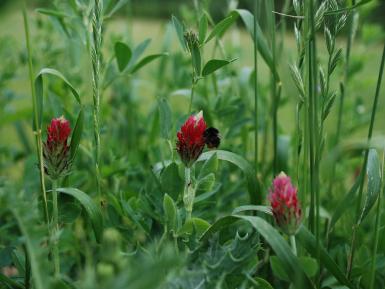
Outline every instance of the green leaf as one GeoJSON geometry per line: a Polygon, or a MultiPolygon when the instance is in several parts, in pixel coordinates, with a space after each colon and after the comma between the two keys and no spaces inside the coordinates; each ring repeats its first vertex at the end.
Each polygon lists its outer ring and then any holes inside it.
{"type": "Polygon", "coordinates": [[[133,67],[134,67],[138,64],[137,63],[138,60],[147,48],[151,41],[151,39],[147,38],[149,39],[146,39],[142,42],[136,46],[132,53],[132,55],[127,67],[128,72],[129,71],[132,71],[133,67]]]}
{"type": "Polygon", "coordinates": [[[41,14],[48,15],[48,16],[52,16],[60,18],[71,17],[71,16],[61,11],[49,9],[41,8],[39,8],[35,10],[35,11],[41,14]]]}
{"type": "Polygon", "coordinates": [[[181,46],[183,50],[185,50],[187,49],[184,37],[184,32],[185,30],[183,26],[177,18],[173,15],[172,16],[172,22],[177,34],[178,39],[181,46]]]}
{"type": "MultiPolygon", "coordinates": [[[[252,278],[252,285],[255,285],[251,288],[258,289],[274,289],[270,283],[264,279],[259,277],[256,277],[252,278]]],[[[251,281],[250,278],[252,277],[249,277],[250,282],[251,281]]]]}
{"type": "Polygon", "coordinates": [[[65,77],[63,74],[58,71],[54,69],[48,68],[42,68],[35,78],[35,89],[37,101],[37,107],[33,107],[33,112],[34,114],[36,109],[37,111],[38,119],[38,123],[36,124],[34,119],[33,125],[34,123],[34,129],[39,128],[40,130],[42,125],[43,105],[43,94],[44,96],[43,87],[43,76],[46,75],[51,75],[56,77],[62,80],[66,86],[70,89],[77,102],[81,105],[81,100],[79,95],[75,88],[72,85],[65,77]]]}
{"type": "Polygon", "coordinates": [[[381,172],[380,161],[376,149],[370,149],[368,153],[367,172],[368,179],[367,190],[366,198],[364,204],[358,223],[361,223],[365,218],[375,203],[378,197],[381,190],[381,172]]]}
{"type": "Polygon", "coordinates": [[[196,187],[196,192],[201,194],[202,193],[207,192],[212,190],[215,182],[215,176],[212,172],[204,177],[198,180],[196,187]]]}
{"type": "Polygon", "coordinates": [[[290,279],[296,286],[304,288],[313,288],[310,281],[304,272],[297,257],[292,252],[291,248],[284,239],[278,232],[278,231],[262,218],[254,216],[244,216],[234,215],[232,216],[227,216],[222,218],[217,221],[202,235],[201,240],[205,241],[215,233],[235,222],[241,220],[246,221],[252,225],[254,229],[258,231],[265,240],[271,247],[281,262],[286,273],[290,279]]]}
{"type": "Polygon", "coordinates": [[[81,191],[75,188],[58,188],[57,191],[71,196],[75,198],[83,207],[87,213],[92,225],[97,242],[100,242],[102,238],[103,228],[103,217],[99,207],[95,203],[88,195],[81,191]]]}
{"type": "Polygon", "coordinates": [[[160,135],[165,139],[170,139],[170,134],[172,127],[172,122],[171,117],[172,115],[170,107],[166,98],[160,98],[158,101],[159,114],[160,122],[160,135]]]}
{"type": "Polygon", "coordinates": [[[202,193],[198,195],[194,198],[194,204],[196,204],[205,200],[209,198],[215,194],[220,190],[222,184],[216,183],[213,188],[209,191],[208,192],[202,193]]]}
{"type": "Polygon", "coordinates": [[[199,43],[202,44],[204,43],[207,33],[208,25],[208,20],[206,15],[204,14],[203,14],[199,22],[199,43]]]}
{"type": "Polygon", "coordinates": [[[178,232],[178,235],[191,234],[194,232],[194,229],[198,237],[200,237],[210,226],[210,224],[206,221],[202,219],[198,218],[192,218],[188,220],[187,220],[185,224],[183,226],[178,232]]]}
{"type": "Polygon", "coordinates": [[[303,256],[298,258],[304,271],[309,278],[311,278],[315,276],[318,270],[318,264],[316,260],[316,259],[309,257],[303,256]]]}
{"type": "Polygon", "coordinates": [[[168,194],[169,195],[175,200],[177,200],[179,195],[183,192],[184,183],[181,177],[180,177],[177,164],[173,162],[164,169],[161,175],[160,180],[161,185],[163,192],[168,194]]]}
{"type": "MultiPolygon", "coordinates": [[[[255,40],[257,44],[258,50],[264,60],[272,72],[275,76],[278,81],[279,79],[278,72],[274,63],[272,55],[271,50],[268,45],[268,43],[257,21],[256,24],[256,38],[255,40]]],[[[254,17],[248,10],[242,9],[237,9],[231,12],[234,15],[239,15],[244,23],[247,30],[250,34],[253,40],[255,39],[254,32],[254,17]]]]}
{"type": "Polygon", "coordinates": [[[340,200],[335,209],[331,219],[330,224],[329,230],[331,231],[334,227],[337,222],[342,216],[346,210],[350,208],[354,205],[356,197],[356,193],[359,187],[360,183],[360,177],[358,177],[352,187],[343,199],[340,200]]]}
{"type": "Polygon", "coordinates": [[[80,96],[76,89],[73,86],[66,78],[62,73],[54,69],[50,68],[44,68],[40,70],[40,71],[37,75],[35,79],[35,80],[42,77],[44,75],[51,75],[61,79],[64,83],[71,91],[76,100],[80,105],[81,103],[81,101],[80,96]]]}
{"type": "Polygon", "coordinates": [[[227,60],[214,59],[210,60],[205,64],[205,65],[202,72],[202,76],[206,76],[227,65],[236,60],[237,59],[229,60],[231,61],[227,60]]]}
{"type": "MultiPolygon", "coordinates": [[[[41,259],[46,252],[43,252],[37,234],[39,234],[36,228],[36,223],[37,219],[31,218],[31,214],[29,210],[27,213],[26,207],[21,207],[19,203],[19,206],[10,208],[11,211],[17,223],[18,227],[20,231],[24,238],[22,238],[29,256],[28,257],[30,261],[30,269],[32,273],[33,277],[34,288],[39,289],[43,289],[47,287],[42,284],[46,284],[47,280],[47,274],[43,274],[44,271],[41,265],[41,259]]],[[[32,207],[27,209],[33,209],[32,207]]],[[[31,206],[30,202],[28,205],[31,206]]]]}
{"type": "Polygon", "coordinates": [[[200,49],[198,45],[193,45],[191,53],[193,66],[197,77],[201,75],[201,61],[202,63],[200,49]]]}
{"type": "Polygon", "coordinates": [[[114,47],[116,60],[117,60],[118,67],[120,72],[121,72],[125,69],[129,62],[131,58],[132,54],[132,52],[129,46],[122,42],[118,42],[120,41],[116,42],[114,47]]]}
{"type": "Polygon", "coordinates": [[[205,41],[206,44],[208,42],[215,37],[221,38],[227,29],[233,24],[234,24],[237,18],[235,14],[230,14],[229,16],[225,18],[215,25],[213,29],[205,41]]]}
{"type": "Polygon", "coordinates": [[[177,228],[177,209],[173,199],[167,194],[165,194],[163,200],[163,208],[165,215],[166,226],[168,231],[172,230],[175,232],[177,228]]]}
{"type": "Polygon", "coordinates": [[[271,256],[270,259],[270,265],[274,275],[281,280],[285,281],[290,282],[290,280],[284,268],[277,256],[271,256]]]}
{"type": "Polygon", "coordinates": [[[244,205],[246,206],[241,206],[234,209],[232,213],[234,216],[234,214],[238,214],[242,212],[249,211],[255,211],[262,212],[269,215],[272,215],[272,212],[271,207],[267,206],[257,205],[244,205]]]}
{"type": "Polygon", "coordinates": [[[118,0],[115,5],[111,8],[111,10],[106,12],[105,19],[107,19],[113,16],[113,14],[114,14],[125,5],[130,1],[128,0],[118,0]]]}
{"type": "Polygon", "coordinates": [[[159,58],[164,56],[168,56],[168,54],[166,53],[158,53],[160,54],[155,54],[149,55],[140,60],[136,65],[132,68],[131,73],[134,73],[140,69],[144,66],[153,61],[159,58]]]}
{"type": "Polygon", "coordinates": [[[215,153],[211,155],[211,157],[206,160],[203,165],[199,173],[199,175],[198,179],[200,179],[207,175],[211,173],[215,173],[218,169],[218,158],[216,154],[215,153]]]}
{"type": "Polygon", "coordinates": [[[76,122],[75,127],[72,134],[70,146],[70,157],[72,161],[74,159],[79,146],[82,134],[83,128],[83,122],[84,118],[83,114],[83,110],[81,109],[78,115],[77,121],[76,122]]]}
{"type": "MultiPolygon", "coordinates": [[[[324,267],[342,284],[352,289],[355,289],[354,285],[347,279],[345,275],[323,247],[321,245],[319,252],[321,261],[324,267]]],[[[301,226],[297,234],[296,233],[296,238],[301,245],[306,249],[309,254],[315,258],[317,258],[318,253],[317,246],[317,242],[314,236],[303,226],[301,226]]]]}
{"type": "Polygon", "coordinates": [[[260,204],[262,201],[262,196],[260,186],[257,182],[255,172],[253,168],[249,163],[249,162],[242,157],[234,153],[228,151],[220,150],[214,150],[207,152],[203,153],[197,161],[203,161],[209,159],[213,154],[217,154],[217,159],[227,161],[232,163],[241,169],[245,175],[247,179],[248,185],[248,190],[251,204],[260,204]]]}

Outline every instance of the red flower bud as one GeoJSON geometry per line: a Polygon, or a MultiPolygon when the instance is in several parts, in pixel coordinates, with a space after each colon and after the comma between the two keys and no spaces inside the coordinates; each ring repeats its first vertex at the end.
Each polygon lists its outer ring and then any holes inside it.
{"type": "Polygon", "coordinates": [[[44,165],[45,173],[54,179],[64,176],[69,173],[69,171],[71,164],[69,147],[67,143],[68,138],[71,132],[69,121],[63,117],[52,119],[50,124],[47,128],[47,140],[44,144],[43,151],[44,161],[44,165]]]}
{"type": "Polygon", "coordinates": [[[285,173],[281,172],[274,180],[272,186],[270,190],[269,199],[271,205],[274,218],[277,224],[286,234],[291,235],[295,234],[301,222],[301,210],[300,205],[297,198],[297,189],[292,184],[290,178],[285,173]]]}
{"type": "Polygon", "coordinates": [[[185,165],[185,166],[189,167],[198,159],[202,152],[205,146],[205,142],[204,133],[206,129],[206,124],[203,117],[203,113],[201,112],[196,115],[190,116],[187,120],[182,126],[180,130],[177,134],[178,139],[176,145],[176,149],[180,156],[182,161],[185,165]]]}

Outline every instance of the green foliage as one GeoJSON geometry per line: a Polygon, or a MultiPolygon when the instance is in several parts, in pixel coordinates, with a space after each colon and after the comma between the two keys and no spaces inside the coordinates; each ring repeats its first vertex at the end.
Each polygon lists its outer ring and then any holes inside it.
{"type": "MultiPolygon", "coordinates": [[[[137,19],[136,1],[119,0],[65,1],[54,0],[34,10],[24,10],[26,39],[18,29],[16,12],[7,11],[1,21],[6,29],[0,29],[0,242],[0,288],[37,289],[75,288],[194,289],[381,288],[385,287],[383,224],[383,165],[381,159],[385,143],[382,131],[381,83],[384,58],[379,60],[378,44],[384,35],[379,25],[367,24],[368,13],[376,7],[374,2],[308,1],[206,1],[176,2],[177,8],[163,19],[137,19]],[[53,184],[40,165],[45,152],[41,148],[47,137],[46,126],[52,118],[61,115],[70,121],[71,135],[69,146],[72,168],[70,175],[58,180],[58,220],[56,224],[56,197],[51,188],[53,184]],[[301,212],[301,225],[294,236],[288,236],[278,228],[277,215],[268,198],[273,179],[282,169],[296,188],[301,212]],[[198,150],[199,159],[186,171],[179,155],[180,129],[187,118],[201,110],[208,130],[185,140],[190,150],[198,150]],[[220,141],[219,149],[210,145],[210,132],[217,131],[220,141]],[[55,256],[60,256],[60,273],[54,271],[55,256]],[[377,80],[374,105],[371,95],[377,80]]],[[[167,1],[158,1],[161,9],[166,9],[167,1]]]]}

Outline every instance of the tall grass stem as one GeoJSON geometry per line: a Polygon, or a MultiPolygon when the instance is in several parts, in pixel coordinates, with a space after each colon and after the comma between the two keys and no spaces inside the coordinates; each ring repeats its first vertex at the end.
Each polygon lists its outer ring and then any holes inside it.
{"type": "Polygon", "coordinates": [[[49,224],[49,220],[47,200],[46,190],[45,186],[44,169],[43,153],[42,132],[39,126],[39,121],[36,95],[34,79],[34,73],[32,61],[32,50],[30,40],[30,34],[28,18],[27,14],[27,10],[26,1],[24,0],[23,5],[22,11],[24,24],[25,35],[28,57],[28,61],[29,77],[31,89],[32,101],[34,116],[33,114],[35,140],[36,144],[37,151],[37,156],[39,164],[39,171],[40,183],[41,191],[44,203],[44,212],[45,220],[47,225],[49,224]]]}
{"type": "MultiPolygon", "coordinates": [[[[360,178],[360,185],[357,199],[356,208],[356,223],[353,229],[351,246],[351,250],[349,256],[347,271],[347,276],[349,277],[351,273],[353,261],[354,261],[354,257],[356,246],[356,235],[360,225],[359,222],[360,212],[364,185],[365,181],[365,173],[367,165],[369,151],[367,148],[365,151],[363,163],[361,170],[360,178]]],[[[371,139],[373,131],[375,118],[378,105],[379,96],[383,75],[384,66],[385,60],[385,42],[384,44],[383,51],[380,66],[376,88],[373,104],[371,112],[371,117],[370,122],[367,139],[368,144],[371,139]]]]}
{"type": "Polygon", "coordinates": [[[100,162],[100,114],[100,66],[101,58],[102,24],[102,1],[98,0],[95,0],[94,5],[93,11],[92,26],[92,35],[93,41],[91,47],[92,73],[93,104],[93,112],[94,134],[95,143],[94,146],[95,168],[96,182],[98,198],[102,198],[101,187],[100,162]]]}
{"type": "Polygon", "coordinates": [[[254,3],[254,37],[253,41],[254,55],[254,74],[255,72],[254,81],[254,103],[255,107],[254,110],[254,123],[255,131],[254,148],[255,152],[254,157],[254,162],[255,170],[258,174],[258,150],[259,146],[258,141],[258,130],[259,126],[258,119],[259,115],[258,110],[258,57],[257,34],[257,25],[258,9],[259,1],[257,0],[254,3]]]}

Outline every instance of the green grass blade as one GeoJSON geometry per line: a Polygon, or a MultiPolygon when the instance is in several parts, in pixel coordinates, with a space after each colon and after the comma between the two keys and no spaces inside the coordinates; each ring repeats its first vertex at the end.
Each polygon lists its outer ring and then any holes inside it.
{"type": "Polygon", "coordinates": [[[368,154],[367,173],[368,178],[367,191],[366,197],[360,218],[359,219],[359,223],[361,223],[367,215],[375,203],[378,197],[381,190],[381,174],[380,161],[376,149],[370,149],[368,154]]]}
{"type": "MultiPolygon", "coordinates": [[[[323,247],[321,246],[318,248],[320,256],[319,255],[320,259],[323,265],[340,283],[352,289],[356,288],[346,277],[345,275],[323,247]]],[[[316,239],[313,234],[310,233],[305,227],[306,226],[301,226],[301,227],[297,234],[296,233],[296,238],[301,245],[306,249],[309,254],[315,258],[318,258],[317,253],[317,243],[316,239]]]]}
{"type": "Polygon", "coordinates": [[[246,176],[248,184],[248,190],[250,198],[250,202],[253,204],[260,204],[262,201],[262,196],[260,186],[256,179],[255,175],[255,171],[248,161],[241,156],[231,152],[222,150],[214,150],[207,152],[203,153],[197,161],[203,161],[209,159],[213,154],[217,154],[217,159],[227,161],[232,163],[241,169],[246,176]]]}
{"type": "Polygon", "coordinates": [[[225,18],[215,25],[213,29],[205,41],[206,44],[208,42],[215,37],[221,38],[228,28],[232,26],[235,22],[237,18],[237,15],[233,13],[232,13],[227,17],[225,18]]]}
{"type": "Polygon", "coordinates": [[[186,49],[187,49],[185,40],[184,35],[185,28],[184,27],[178,19],[178,18],[173,15],[172,16],[172,23],[174,27],[180,44],[183,50],[186,51],[186,49]]]}
{"type": "Polygon", "coordinates": [[[83,110],[81,109],[78,115],[78,117],[72,134],[70,146],[70,154],[71,160],[73,160],[75,156],[79,146],[83,130],[83,120],[84,122],[83,110]]]}
{"type": "Polygon", "coordinates": [[[100,242],[102,238],[103,228],[103,217],[99,207],[95,203],[88,195],[81,191],[75,188],[57,188],[57,192],[63,193],[71,196],[75,198],[83,207],[85,209],[90,220],[94,231],[97,242],[100,242]]]}
{"type": "Polygon", "coordinates": [[[149,63],[161,57],[167,56],[169,54],[165,53],[158,53],[160,54],[155,54],[147,56],[142,59],[132,68],[131,73],[135,73],[136,72],[143,67],[149,63]]]}
{"type": "MultiPolygon", "coordinates": [[[[80,105],[81,103],[81,101],[80,96],[76,89],[73,86],[66,78],[62,73],[54,69],[50,68],[44,68],[40,70],[35,79],[35,82],[42,78],[45,75],[51,75],[61,79],[65,84],[71,91],[76,100],[80,105]]],[[[41,89],[40,94],[42,91],[41,89]]]]}
{"type": "MultiPolygon", "coordinates": [[[[258,48],[258,50],[264,60],[272,72],[275,76],[278,81],[279,79],[279,75],[273,60],[273,56],[269,47],[266,39],[257,21],[256,24],[256,31],[257,36],[256,41],[258,48]]],[[[254,40],[254,15],[247,10],[243,9],[237,9],[232,12],[240,16],[247,30],[254,40]]]]}

